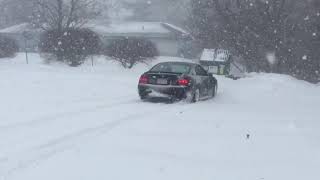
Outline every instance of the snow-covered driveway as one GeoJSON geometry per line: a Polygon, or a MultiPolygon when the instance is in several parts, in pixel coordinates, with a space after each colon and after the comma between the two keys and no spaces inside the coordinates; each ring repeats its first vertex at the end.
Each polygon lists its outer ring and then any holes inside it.
{"type": "Polygon", "coordinates": [[[55,180],[59,179],[74,180],[104,179],[117,180],[133,179],[142,180],[171,179],[196,180],[302,180],[320,180],[320,118],[319,114],[320,96],[320,87],[285,76],[261,74],[250,74],[248,78],[237,81],[219,78],[220,87],[218,98],[194,104],[178,103],[173,104],[140,102],[136,90],[138,76],[149,67],[139,66],[132,70],[124,70],[113,63],[102,63],[98,66],[92,67],[85,65],[79,68],[72,68],[61,65],[40,65],[38,55],[32,55],[31,65],[24,65],[22,59],[23,55],[19,55],[15,60],[1,60],[0,65],[0,180],[55,180]]]}

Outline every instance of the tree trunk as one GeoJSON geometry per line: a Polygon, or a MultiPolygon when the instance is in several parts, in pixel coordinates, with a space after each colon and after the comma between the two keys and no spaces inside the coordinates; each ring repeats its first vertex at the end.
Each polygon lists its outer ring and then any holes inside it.
{"type": "Polygon", "coordinates": [[[57,24],[58,22],[57,27],[59,32],[62,33],[63,29],[63,0],[57,0],[57,7],[58,19],[57,24]]]}

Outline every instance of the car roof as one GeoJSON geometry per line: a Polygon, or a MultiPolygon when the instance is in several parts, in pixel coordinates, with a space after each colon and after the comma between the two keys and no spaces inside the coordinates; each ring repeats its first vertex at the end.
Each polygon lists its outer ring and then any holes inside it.
{"type": "Polygon", "coordinates": [[[169,61],[165,62],[162,62],[157,64],[178,64],[187,65],[194,66],[201,65],[196,63],[190,62],[176,61],[169,61]]]}

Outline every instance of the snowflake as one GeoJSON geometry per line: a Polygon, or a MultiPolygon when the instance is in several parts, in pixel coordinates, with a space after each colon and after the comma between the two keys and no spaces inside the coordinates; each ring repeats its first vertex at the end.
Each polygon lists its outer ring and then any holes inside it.
{"type": "Polygon", "coordinates": [[[307,60],[308,58],[307,54],[306,56],[305,54],[302,58],[303,60],[307,60]]]}
{"type": "Polygon", "coordinates": [[[62,45],[62,42],[60,41],[59,40],[58,45],[62,45]]]}
{"type": "Polygon", "coordinates": [[[266,4],[269,4],[269,1],[265,1],[266,4]]]}
{"type": "Polygon", "coordinates": [[[272,53],[267,53],[266,57],[268,61],[271,65],[274,65],[275,64],[277,60],[276,59],[275,53],[274,52],[272,53]]]}
{"type": "Polygon", "coordinates": [[[314,33],[311,35],[315,36],[318,34],[314,33]]]}
{"type": "Polygon", "coordinates": [[[250,3],[250,6],[253,6],[253,3],[250,3]]]}
{"type": "Polygon", "coordinates": [[[318,11],[317,16],[320,16],[320,12],[319,13],[318,11]]]}
{"type": "Polygon", "coordinates": [[[309,16],[307,16],[303,19],[306,21],[310,19],[309,16]]]}

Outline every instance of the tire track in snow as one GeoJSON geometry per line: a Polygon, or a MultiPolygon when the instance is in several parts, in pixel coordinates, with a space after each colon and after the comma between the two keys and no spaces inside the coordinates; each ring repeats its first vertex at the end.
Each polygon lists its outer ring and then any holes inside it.
{"type": "MultiPolygon", "coordinates": [[[[42,144],[35,146],[29,150],[24,152],[12,154],[8,157],[4,157],[5,161],[0,162],[0,180],[6,180],[12,175],[21,170],[23,170],[36,165],[41,162],[46,160],[60,153],[62,153],[68,150],[72,150],[76,146],[82,144],[84,139],[92,138],[100,134],[108,133],[115,128],[121,125],[125,122],[139,119],[139,118],[155,112],[159,113],[158,109],[154,110],[136,114],[132,114],[116,120],[109,122],[105,122],[100,125],[75,131],[74,132],[46,142],[42,144]]],[[[86,110],[81,112],[70,112],[61,114],[56,118],[63,117],[73,117],[80,116],[84,113],[88,113],[97,112],[111,107],[115,107],[121,109],[123,105],[140,104],[136,102],[139,102],[134,100],[120,102],[111,104],[106,104],[95,106],[90,108],[86,108],[86,110]]],[[[169,112],[170,114],[172,107],[170,106],[161,106],[166,108],[162,109],[162,114],[169,112]]],[[[181,106],[184,107],[173,111],[184,111],[193,107],[188,105],[189,106],[181,106]]],[[[50,121],[52,119],[47,119],[50,121]]],[[[25,125],[30,125],[29,123],[25,125]]]]}
{"type": "Polygon", "coordinates": [[[46,123],[50,121],[55,121],[59,120],[59,118],[69,117],[73,116],[77,116],[79,114],[88,113],[93,112],[99,110],[107,109],[120,106],[121,105],[126,105],[135,103],[137,102],[133,99],[129,101],[128,100],[110,104],[103,104],[92,107],[82,108],[78,110],[72,111],[63,112],[53,115],[49,115],[34,119],[35,120],[32,120],[24,122],[19,122],[7,125],[0,126],[0,133],[17,128],[26,126],[30,126],[39,124],[46,123]]]}
{"type": "Polygon", "coordinates": [[[36,165],[42,161],[46,160],[60,153],[62,153],[73,148],[81,142],[82,145],[84,139],[88,139],[93,137],[107,133],[121,125],[125,122],[128,121],[136,120],[141,117],[145,116],[146,114],[155,112],[154,110],[149,112],[145,112],[143,113],[130,115],[111,122],[107,122],[95,127],[86,128],[63,136],[49,141],[33,148],[30,151],[19,154],[11,155],[11,157],[5,157],[6,161],[2,164],[0,162],[0,180],[6,180],[17,172],[19,171],[36,165]],[[6,166],[9,165],[9,167],[1,167],[2,166],[6,166]]]}
{"type": "MultiPolygon", "coordinates": [[[[6,161],[2,163],[0,161],[0,180],[6,180],[16,173],[20,171],[36,165],[43,161],[47,160],[56,155],[72,149],[83,144],[84,141],[96,137],[96,136],[105,134],[120,126],[124,123],[130,121],[134,121],[149,114],[155,113],[155,112],[159,113],[158,109],[156,110],[148,111],[141,113],[128,115],[128,116],[109,122],[105,122],[100,125],[93,127],[82,129],[74,132],[54,139],[34,147],[29,151],[16,154],[11,154],[10,157],[5,157],[6,161]]],[[[171,108],[172,106],[163,108],[162,114],[167,113],[171,108]]],[[[183,108],[182,111],[184,111],[193,108],[187,105],[187,108],[183,108]]],[[[96,109],[97,111],[102,109],[96,109]]],[[[177,110],[181,112],[181,109],[177,110]]]]}

